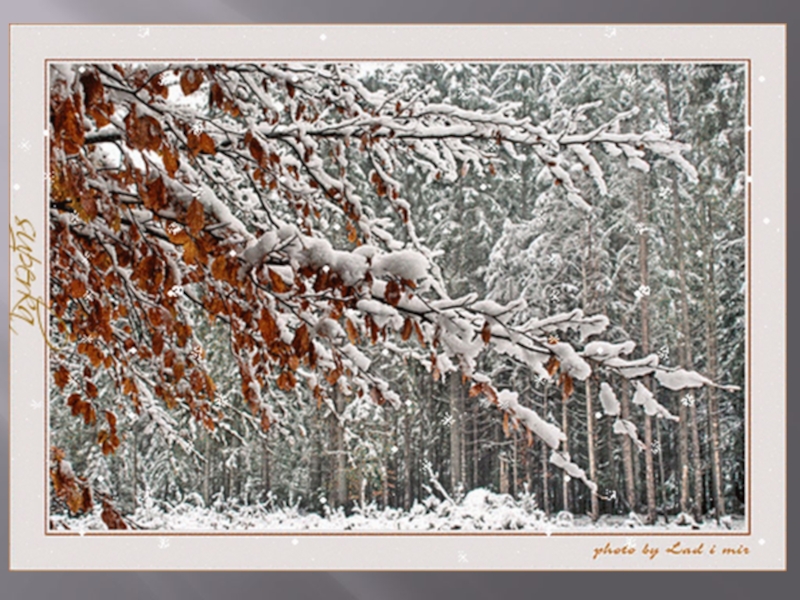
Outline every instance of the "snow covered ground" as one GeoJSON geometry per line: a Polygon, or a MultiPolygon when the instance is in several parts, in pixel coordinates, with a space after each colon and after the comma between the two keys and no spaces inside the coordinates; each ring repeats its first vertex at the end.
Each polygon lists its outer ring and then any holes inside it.
{"type": "MultiPolygon", "coordinates": [[[[712,518],[699,525],[693,524],[691,517],[671,516],[668,523],[661,517],[657,525],[645,526],[641,516],[603,516],[594,524],[589,517],[562,512],[547,517],[536,505],[532,496],[515,499],[505,494],[496,494],[484,489],[474,489],[459,502],[430,496],[424,503],[417,503],[408,511],[393,508],[379,509],[373,505],[357,506],[349,516],[342,510],[326,510],[324,515],[304,512],[295,507],[268,508],[264,506],[233,506],[218,502],[208,508],[187,502],[166,510],[151,503],[137,510],[135,514],[125,520],[134,528],[162,531],[257,531],[272,532],[293,531],[321,532],[330,531],[387,532],[439,532],[448,531],[481,532],[525,531],[552,534],[575,532],[667,532],[684,533],[689,531],[718,532],[743,530],[746,522],[742,516],[725,517],[719,525],[712,518]]],[[[51,517],[53,527],[58,530],[89,531],[106,529],[101,517],[102,508],[96,507],[94,513],[77,518],[51,517]]]]}

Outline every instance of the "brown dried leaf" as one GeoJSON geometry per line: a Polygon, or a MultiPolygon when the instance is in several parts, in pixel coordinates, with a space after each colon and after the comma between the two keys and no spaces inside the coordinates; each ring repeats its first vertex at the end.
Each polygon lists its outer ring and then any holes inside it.
{"type": "Polygon", "coordinates": [[[188,208],[186,218],[186,224],[188,227],[190,232],[195,235],[199,234],[203,229],[205,225],[205,217],[203,205],[195,198],[192,201],[188,208]]]}
{"type": "Polygon", "coordinates": [[[573,379],[570,375],[566,373],[562,373],[560,377],[559,382],[562,386],[563,392],[563,397],[565,400],[573,394],[574,390],[574,383],[573,379]]]}
{"type": "Polygon", "coordinates": [[[290,287],[283,279],[280,275],[271,269],[268,269],[268,273],[270,280],[272,288],[276,293],[285,293],[289,291],[290,287]]]}
{"type": "Polygon", "coordinates": [[[385,298],[388,303],[392,306],[398,306],[401,296],[401,291],[399,286],[397,282],[393,280],[387,282],[385,290],[385,298]]]}
{"type": "Polygon", "coordinates": [[[277,380],[277,384],[280,389],[284,391],[290,391],[294,388],[296,384],[296,380],[293,374],[289,371],[283,371],[277,380]]]}
{"type": "Polygon", "coordinates": [[[345,318],[345,328],[348,338],[353,345],[358,344],[360,337],[358,331],[356,327],[349,318],[345,318]]]}
{"type": "Polygon", "coordinates": [[[486,321],[483,326],[481,333],[482,341],[483,339],[484,344],[488,344],[491,339],[491,327],[488,321],[486,321]]]}
{"type": "Polygon", "coordinates": [[[413,323],[411,319],[407,317],[404,321],[403,327],[401,331],[401,337],[403,341],[407,341],[411,336],[414,330],[413,323]]]}
{"type": "Polygon", "coordinates": [[[57,386],[62,389],[66,386],[70,379],[69,371],[66,367],[62,365],[55,371],[54,375],[54,379],[57,386]]]}
{"type": "Polygon", "coordinates": [[[551,376],[558,371],[560,364],[559,360],[555,356],[551,356],[547,363],[546,362],[545,368],[550,376],[551,376]]]}
{"type": "Polygon", "coordinates": [[[103,508],[101,518],[109,530],[125,530],[129,528],[120,514],[107,499],[103,499],[103,508]]]}
{"type": "Polygon", "coordinates": [[[180,86],[183,94],[188,96],[200,88],[204,79],[203,72],[200,70],[196,70],[191,68],[187,68],[182,72],[180,79],[180,86]]]}
{"type": "Polygon", "coordinates": [[[162,158],[165,169],[170,177],[174,178],[177,170],[180,164],[179,159],[178,152],[174,151],[168,144],[164,144],[162,151],[162,158]]]}
{"type": "Polygon", "coordinates": [[[268,345],[272,344],[278,337],[278,328],[276,323],[270,312],[265,308],[263,308],[261,314],[258,325],[264,342],[268,345]]]}
{"type": "Polygon", "coordinates": [[[294,348],[296,356],[301,357],[307,354],[310,346],[310,339],[307,326],[304,322],[296,331],[292,343],[292,347],[294,348]]]}
{"type": "Polygon", "coordinates": [[[203,132],[197,135],[190,131],[187,135],[187,145],[192,156],[195,157],[199,154],[203,153],[212,155],[216,155],[216,147],[213,140],[207,133],[203,132]]]}

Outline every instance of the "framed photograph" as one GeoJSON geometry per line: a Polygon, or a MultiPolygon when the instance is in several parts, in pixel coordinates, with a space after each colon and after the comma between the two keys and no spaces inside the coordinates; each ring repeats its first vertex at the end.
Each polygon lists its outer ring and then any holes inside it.
{"type": "Polygon", "coordinates": [[[782,570],[786,568],[785,28],[781,26],[325,26],[15,26],[11,27],[10,308],[10,568],[21,570],[782,570]]]}

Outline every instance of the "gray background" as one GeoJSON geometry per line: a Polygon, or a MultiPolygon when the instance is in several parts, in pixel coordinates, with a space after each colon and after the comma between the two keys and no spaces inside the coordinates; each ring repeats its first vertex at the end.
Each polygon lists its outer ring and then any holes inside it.
{"type": "MultiPolygon", "coordinates": [[[[544,573],[192,573],[8,573],[8,525],[8,345],[5,337],[0,347],[0,553],[0,600],[112,598],[118,600],[146,598],[162,599],[277,598],[313,598],[357,600],[415,598],[529,598],[545,596],[563,599],[582,596],[623,598],[634,594],[649,599],[662,597],[777,598],[789,597],[789,573],[693,573],[671,574],[656,573],[594,574],[544,573]]],[[[43,0],[11,0],[11,6],[3,9],[9,23],[95,23],[335,23],[448,23],[501,23],[524,22],[536,23],[737,22],[788,22],[791,31],[797,8],[790,9],[790,2],[763,0],[671,0],[649,4],[642,0],[550,0],[531,2],[508,0],[280,0],[261,2],[254,0],[135,0],[120,4],[99,0],[74,0],[69,3],[43,0]]],[[[0,245],[0,330],[8,333],[8,245],[0,245]]],[[[8,43],[4,44],[5,59],[0,62],[0,112],[8,114],[8,43]]],[[[798,430],[797,409],[789,405],[787,429],[798,430]]],[[[8,213],[6,204],[0,210],[0,230],[7,231],[8,213]]],[[[792,117],[788,121],[789,142],[796,141],[797,128],[792,117]]],[[[0,163],[8,165],[8,144],[0,142],[0,163]]],[[[8,170],[0,171],[0,189],[8,191],[8,170]]],[[[797,492],[791,472],[789,479],[789,507],[797,492]]],[[[790,75],[787,89],[791,99],[795,99],[796,80],[790,75]]],[[[796,43],[790,35],[788,39],[790,71],[796,43]]],[[[795,189],[797,169],[789,169],[789,190],[795,189]]],[[[0,139],[8,140],[8,123],[3,119],[0,139]]],[[[796,211],[789,211],[787,227],[793,228],[796,211]]],[[[792,253],[798,243],[789,236],[787,252],[792,253]]],[[[788,305],[797,293],[790,282],[788,305]]],[[[789,453],[794,451],[797,442],[789,435],[789,453]]],[[[797,525],[789,512],[789,529],[797,525]]],[[[796,346],[790,329],[789,346],[796,346]]]]}

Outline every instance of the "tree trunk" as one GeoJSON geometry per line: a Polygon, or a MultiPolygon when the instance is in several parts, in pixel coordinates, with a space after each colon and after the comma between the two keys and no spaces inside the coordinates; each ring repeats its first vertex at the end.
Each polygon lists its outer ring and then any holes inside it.
{"type": "MultiPolygon", "coordinates": [[[[549,467],[549,448],[543,440],[540,440],[542,473],[542,499],[544,513],[549,517],[551,512],[549,482],[550,478],[549,467]]],[[[546,418],[548,411],[548,394],[549,386],[545,382],[544,387],[543,414],[546,418]]]]}
{"type": "MultiPolygon", "coordinates": [[[[594,298],[594,294],[590,290],[592,286],[594,270],[592,251],[593,246],[591,218],[587,218],[586,248],[586,255],[582,263],[582,278],[583,306],[584,312],[588,314],[591,310],[594,298]]],[[[592,481],[596,482],[595,436],[594,427],[594,413],[592,403],[592,392],[590,379],[587,378],[585,384],[585,392],[587,427],[587,445],[590,477],[592,481]]],[[[599,501],[596,493],[592,493],[590,514],[593,521],[597,520],[599,516],[599,501]]]]}
{"type": "Polygon", "coordinates": [[[412,477],[413,465],[411,435],[411,425],[412,419],[410,414],[412,409],[409,407],[404,417],[404,463],[405,467],[404,482],[404,508],[407,512],[412,506],[412,477]]]}
{"type": "MultiPolygon", "coordinates": [[[[701,519],[703,499],[703,479],[696,408],[695,403],[690,403],[688,420],[685,403],[681,402],[679,410],[680,428],[681,510],[689,513],[689,461],[688,438],[691,431],[692,455],[692,468],[694,472],[694,494],[693,511],[696,521],[701,519]]],[[[675,245],[679,267],[681,319],[681,366],[688,369],[692,367],[692,345],[688,303],[688,291],[685,260],[683,249],[684,242],[677,173],[675,166],[671,167],[675,245]]],[[[672,136],[676,134],[676,125],[672,105],[669,65],[664,65],[662,69],[662,77],[665,88],[667,112],[672,136]]]]}
{"type": "Polygon", "coordinates": [[[208,431],[204,432],[205,441],[204,456],[205,458],[203,480],[203,495],[204,505],[208,506],[210,499],[210,489],[211,467],[211,446],[210,442],[211,440],[208,431]]]}
{"type": "MultiPolygon", "coordinates": [[[[703,194],[702,198],[705,211],[705,221],[704,252],[707,262],[705,289],[705,304],[706,346],[708,376],[715,381],[717,377],[717,347],[715,267],[714,245],[710,235],[713,225],[713,214],[712,204],[703,194]]],[[[708,406],[709,435],[711,443],[712,478],[712,489],[715,511],[715,517],[718,522],[721,517],[725,515],[725,508],[722,487],[719,423],[719,403],[715,388],[709,387],[707,391],[708,406]]]]}
{"type": "MultiPolygon", "coordinates": [[[[637,181],[637,216],[640,228],[638,243],[638,251],[640,282],[640,293],[639,297],[641,332],[640,344],[644,355],[649,354],[649,280],[648,257],[647,230],[648,221],[645,203],[645,187],[643,183],[643,176],[638,176],[637,181]]],[[[644,414],[645,472],[647,508],[647,524],[654,524],[656,517],[655,482],[653,459],[653,452],[652,419],[650,415],[644,414]]]]}
{"type": "Polygon", "coordinates": [[[309,463],[309,485],[308,496],[315,504],[319,500],[319,496],[322,490],[322,433],[319,422],[319,409],[313,412],[311,419],[312,427],[312,436],[309,463]]]}
{"type": "Polygon", "coordinates": [[[135,513],[138,505],[137,489],[138,483],[138,440],[135,425],[133,428],[133,441],[132,445],[133,457],[132,480],[132,512],[135,513]]]}
{"type": "MultiPolygon", "coordinates": [[[[597,481],[596,476],[595,445],[594,420],[594,416],[592,404],[592,394],[590,380],[588,377],[586,383],[586,400],[587,422],[587,439],[590,479],[595,482],[597,481]]],[[[594,522],[599,518],[599,501],[596,493],[591,493],[591,517],[594,522]]]]}
{"type": "Polygon", "coordinates": [[[479,409],[477,401],[473,403],[472,428],[472,456],[473,466],[472,489],[476,488],[480,486],[480,481],[479,470],[481,449],[479,440],[478,427],[478,413],[479,409]]]}
{"type": "MultiPolygon", "coordinates": [[[[636,511],[637,507],[636,483],[636,479],[634,471],[634,461],[632,449],[632,441],[628,435],[622,436],[623,454],[623,462],[625,479],[626,499],[629,511],[636,511]]],[[[623,377],[621,391],[621,414],[623,419],[630,420],[630,410],[629,387],[627,381],[623,377]]]]}
{"type": "Polygon", "coordinates": [[[335,424],[336,439],[335,442],[335,487],[336,505],[342,507],[346,507],[348,500],[347,477],[347,458],[346,453],[344,425],[342,421],[345,407],[345,399],[342,393],[334,386],[333,392],[334,400],[334,405],[337,412],[335,424]]]}
{"type": "Polygon", "coordinates": [[[450,410],[450,423],[449,427],[450,435],[450,459],[451,493],[455,493],[459,486],[463,484],[462,461],[462,447],[463,443],[462,439],[461,414],[461,393],[462,389],[461,380],[461,375],[458,370],[449,374],[450,410]]]}
{"type": "Polygon", "coordinates": [[[657,455],[658,456],[659,478],[659,487],[661,499],[661,507],[662,513],[666,508],[667,504],[665,479],[664,455],[665,449],[662,443],[661,428],[661,421],[657,419],[655,424],[656,434],[656,438],[658,445],[659,451],[657,455]]]}
{"type": "Polygon", "coordinates": [[[518,454],[518,441],[517,431],[512,429],[511,431],[512,441],[512,481],[513,485],[512,492],[516,498],[519,494],[519,485],[518,462],[519,457],[518,454]]]}
{"type": "Polygon", "coordinates": [[[509,482],[508,463],[508,459],[504,454],[500,454],[499,461],[499,490],[501,494],[505,494],[509,493],[509,482]]]}
{"type": "Polygon", "coordinates": [[[263,496],[266,498],[271,488],[271,468],[270,459],[269,442],[267,437],[264,437],[262,441],[262,478],[263,496]]]}

